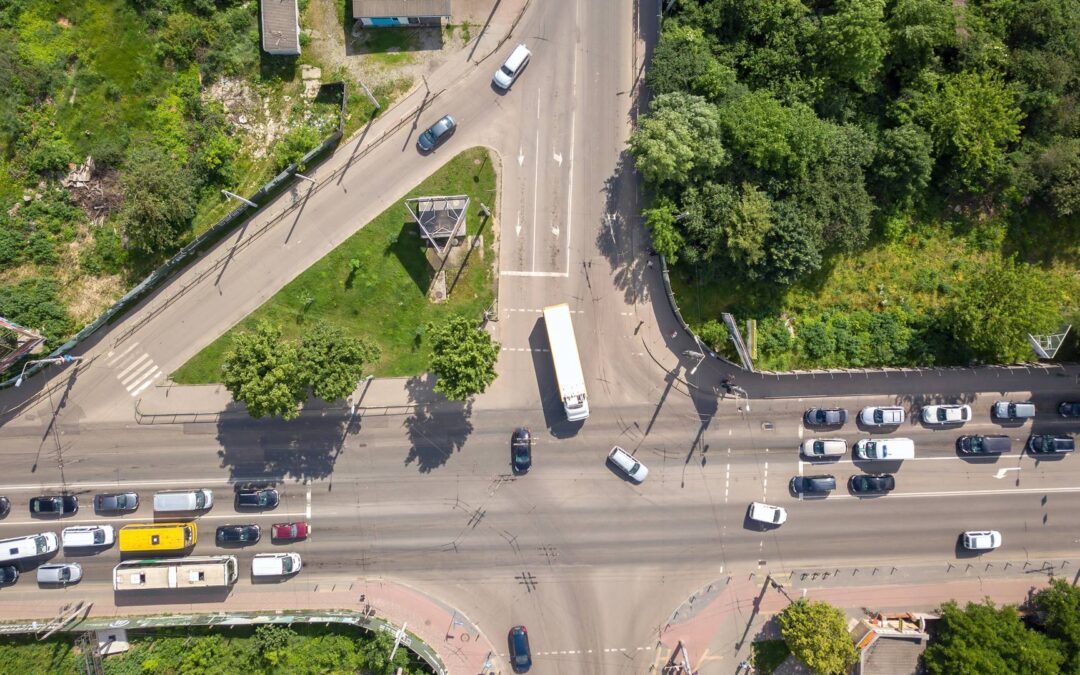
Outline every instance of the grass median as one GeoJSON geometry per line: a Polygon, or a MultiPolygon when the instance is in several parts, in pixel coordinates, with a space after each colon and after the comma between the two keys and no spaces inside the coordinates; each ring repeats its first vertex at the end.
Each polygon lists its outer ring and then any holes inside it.
{"type": "Polygon", "coordinates": [[[468,255],[460,273],[448,274],[449,300],[435,305],[426,295],[434,274],[425,254],[426,245],[401,199],[277,292],[274,296],[174,372],[171,379],[179,384],[205,384],[219,381],[221,364],[236,332],[250,330],[263,318],[282,328],[285,339],[301,337],[309,327],[322,323],[334,324],[355,335],[369,338],[379,344],[383,355],[373,371],[379,376],[410,376],[426,371],[429,355],[422,334],[427,323],[458,314],[478,319],[493,301],[494,248],[491,221],[481,217],[480,201],[494,208],[496,176],[488,150],[476,147],[460,154],[408,193],[407,197],[468,194],[471,199],[467,215],[468,242],[480,233],[483,243],[468,255]]]}

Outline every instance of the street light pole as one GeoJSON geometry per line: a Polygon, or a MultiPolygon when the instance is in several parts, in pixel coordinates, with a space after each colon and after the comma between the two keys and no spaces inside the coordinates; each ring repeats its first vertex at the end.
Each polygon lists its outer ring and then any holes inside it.
{"type": "Polygon", "coordinates": [[[26,370],[30,365],[42,363],[47,364],[66,364],[82,360],[82,357],[74,357],[66,354],[61,356],[49,358],[33,360],[26,362],[20,374],[15,383],[14,387],[20,387],[24,380],[26,370]]]}

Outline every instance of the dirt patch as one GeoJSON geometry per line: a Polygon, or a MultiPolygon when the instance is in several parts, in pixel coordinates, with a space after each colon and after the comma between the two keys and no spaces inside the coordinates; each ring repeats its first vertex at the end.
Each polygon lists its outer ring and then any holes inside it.
{"type": "Polygon", "coordinates": [[[91,277],[83,276],[66,285],[63,290],[63,301],[74,320],[76,325],[84,325],[96,319],[104,310],[115,302],[126,291],[126,285],[119,275],[110,275],[101,277],[91,277]]]}

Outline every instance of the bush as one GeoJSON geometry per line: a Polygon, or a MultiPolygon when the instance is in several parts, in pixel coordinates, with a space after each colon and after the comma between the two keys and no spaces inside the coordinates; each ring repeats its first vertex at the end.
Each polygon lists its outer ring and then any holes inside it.
{"type": "Polygon", "coordinates": [[[0,314],[14,322],[40,332],[47,339],[47,344],[54,347],[59,346],[74,329],[73,322],[58,297],[58,284],[51,279],[37,278],[30,278],[11,285],[0,285],[0,314]]]}
{"type": "Polygon", "coordinates": [[[281,171],[293,164],[297,164],[297,171],[303,171],[306,167],[299,164],[300,159],[322,142],[323,136],[318,128],[304,125],[292,129],[278,142],[274,149],[275,171],[281,171]]]}

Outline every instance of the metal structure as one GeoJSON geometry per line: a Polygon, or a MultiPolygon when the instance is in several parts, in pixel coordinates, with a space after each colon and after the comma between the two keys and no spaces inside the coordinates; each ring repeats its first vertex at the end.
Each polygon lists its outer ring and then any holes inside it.
{"type": "Polygon", "coordinates": [[[84,632],[79,635],[75,642],[75,646],[81,659],[80,665],[80,672],[86,675],[103,675],[104,671],[101,658],[101,654],[96,634],[93,632],[84,632]]]}
{"type": "MultiPolygon", "coordinates": [[[[5,336],[14,335],[14,346],[10,347],[6,344],[0,344],[0,350],[7,352],[0,354],[0,372],[6,371],[10,366],[45,342],[45,338],[36,332],[21,326],[0,316],[0,334],[5,336]]],[[[10,341],[4,339],[5,343],[10,341]]]]}
{"type": "Polygon", "coordinates": [[[1059,333],[1043,335],[1037,335],[1029,334],[1028,339],[1034,351],[1038,357],[1046,359],[1053,359],[1063,343],[1071,328],[1071,323],[1059,333]]]}
{"type": "Polygon", "coordinates": [[[420,228],[421,236],[431,244],[441,258],[445,256],[456,237],[464,236],[467,210],[470,203],[469,195],[459,195],[455,196],[434,196],[405,199],[406,207],[420,228]]]}
{"type": "Polygon", "coordinates": [[[755,371],[750,353],[745,344],[732,314],[728,313],[723,313],[722,318],[729,331],[729,333],[744,368],[751,373],[755,371]]]}

